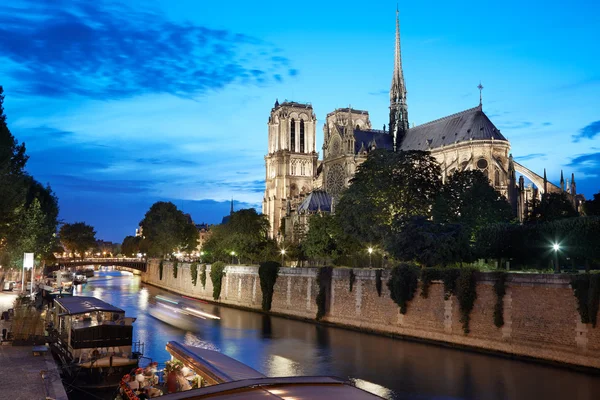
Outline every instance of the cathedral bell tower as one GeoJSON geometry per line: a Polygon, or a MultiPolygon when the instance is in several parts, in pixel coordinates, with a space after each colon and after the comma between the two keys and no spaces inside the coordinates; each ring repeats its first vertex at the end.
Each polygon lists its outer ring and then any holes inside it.
{"type": "Polygon", "coordinates": [[[290,211],[296,208],[301,201],[313,188],[313,179],[316,174],[318,155],[315,150],[316,136],[316,118],[311,105],[285,101],[280,104],[277,100],[271,112],[268,123],[268,153],[265,157],[266,171],[266,187],[263,202],[263,214],[268,217],[270,224],[269,236],[282,241],[284,232],[280,232],[282,220],[290,211]]]}
{"type": "Polygon", "coordinates": [[[399,12],[397,8],[396,15],[396,32],[395,51],[394,68],[390,92],[390,116],[389,131],[393,138],[394,152],[400,149],[403,140],[409,128],[406,91],[402,67],[400,40],[399,12]]]}

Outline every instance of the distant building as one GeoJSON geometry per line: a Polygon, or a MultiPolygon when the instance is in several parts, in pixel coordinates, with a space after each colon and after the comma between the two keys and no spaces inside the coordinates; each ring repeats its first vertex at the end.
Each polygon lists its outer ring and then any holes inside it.
{"type": "Polygon", "coordinates": [[[135,234],[135,236],[138,237],[142,237],[143,233],[143,227],[141,225],[136,229],[135,234]]]}
{"type": "Polygon", "coordinates": [[[367,111],[354,109],[350,107],[337,109],[327,115],[324,127],[323,159],[319,161],[316,149],[316,119],[311,103],[304,104],[291,101],[275,102],[268,120],[268,152],[265,157],[266,185],[262,210],[270,221],[270,236],[277,239],[298,240],[306,229],[307,216],[316,212],[333,212],[342,191],[348,186],[357,169],[372,150],[385,149],[392,151],[409,150],[427,150],[440,163],[443,182],[454,172],[475,169],[482,171],[489,179],[492,186],[507,198],[521,221],[528,213],[528,203],[534,197],[539,199],[543,193],[566,191],[578,209],[582,198],[576,194],[574,175],[565,187],[561,172],[561,187],[556,186],[543,177],[516,162],[510,153],[510,143],[483,111],[480,83],[480,101],[478,106],[417,126],[409,127],[407,97],[401,57],[399,20],[397,13],[394,69],[390,90],[389,125],[381,130],[373,129],[367,111]],[[525,186],[523,175],[531,181],[532,186],[525,186]],[[517,181],[517,173],[522,175],[517,181]]]}
{"type": "Polygon", "coordinates": [[[233,198],[232,198],[230,206],[230,211],[229,215],[224,216],[222,219],[221,224],[224,224],[228,222],[231,216],[234,212],[234,202],[233,198]]]}
{"type": "Polygon", "coordinates": [[[210,235],[210,226],[207,224],[203,223],[201,224],[197,224],[195,225],[198,230],[199,234],[197,250],[198,252],[201,251],[207,239],[210,235]]]}

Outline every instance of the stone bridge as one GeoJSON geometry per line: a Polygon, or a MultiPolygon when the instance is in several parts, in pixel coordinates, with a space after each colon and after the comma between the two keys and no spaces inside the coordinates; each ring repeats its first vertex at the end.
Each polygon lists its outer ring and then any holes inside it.
{"type": "Polygon", "coordinates": [[[141,271],[142,272],[146,272],[147,260],[143,258],[87,258],[83,259],[59,259],[57,263],[61,266],[70,267],[93,265],[106,266],[116,266],[125,267],[141,271]]]}

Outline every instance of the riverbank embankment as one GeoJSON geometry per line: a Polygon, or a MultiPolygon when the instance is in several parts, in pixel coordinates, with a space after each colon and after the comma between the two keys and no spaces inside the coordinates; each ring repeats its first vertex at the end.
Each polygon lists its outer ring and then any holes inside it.
{"type": "MultiPolygon", "coordinates": [[[[391,298],[386,284],[389,279],[389,271],[338,268],[333,270],[331,278],[327,283],[324,322],[348,328],[460,347],[579,367],[600,369],[600,327],[582,323],[568,275],[546,274],[508,274],[506,281],[506,293],[502,299],[504,326],[496,327],[494,323],[494,312],[498,299],[494,291],[495,280],[491,274],[477,274],[476,300],[470,315],[470,333],[464,334],[458,301],[453,295],[446,299],[442,282],[431,282],[427,299],[421,296],[421,284],[405,315],[401,313],[391,298]]],[[[271,313],[295,318],[314,320],[317,313],[316,297],[324,282],[319,283],[316,268],[281,268],[274,289],[271,313]]],[[[206,266],[206,285],[202,285],[200,268],[195,286],[192,282],[189,263],[180,263],[175,279],[172,262],[164,262],[161,277],[158,260],[151,260],[141,278],[144,282],[179,294],[212,301],[213,286],[210,277],[210,266],[206,266]]],[[[253,266],[228,266],[222,284],[221,295],[216,303],[260,311],[262,298],[258,268],[253,266]]]]}

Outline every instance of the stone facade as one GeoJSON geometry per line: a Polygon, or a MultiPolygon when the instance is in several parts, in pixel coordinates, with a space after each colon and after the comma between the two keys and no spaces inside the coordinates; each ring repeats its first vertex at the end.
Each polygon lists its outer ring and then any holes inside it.
{"type": "MultiPolygon", "coordinates": [[[[455,297],[445,301],[442,282],[432,282],[427,300],[420,296],[420,289],[410,303],[406,314],[400,314],[399,308],[390,298],[386,283],[389,278],[389,271],[382,271],[383,289],[380,297],[376,290],[376,271],[369,269],[354,269],[356,280],[349,291],[350,269],[334,269],[328,298],[327,311],[323,321],[341,326],[373,332],[509,354],[524,357],[600,369],[600,326],[594,328],[589,324],[581,324],[576,302],[567,277],[558,275],[510,274],[507,280],[507,292],[503,300],[505,325],[501,328],[494,327],[493,312],[496,299],[491,278],[488,274],[478,274],[477,297],[471,316],[470,334],[464,335],[460,321],[460,312],[455,297]]],[[[316,268],[281,268],[274,290],[272,313],[303,319],[314,319],[317,311],[316,298],[319,288],[316,268]]],[[[262,298],[257,267],[228,266],[219,303],[260,311],[262,298]]],[[[141,275],[144,282],[184,295],[212,301],[212,286],[208,265],[206,289],[202,287],[199,278],[196,286],[192,285],[189,264],[179,264],[178,279],[173,278],[171,263],[164,262],[163,280],[159,279],[157,260],[148,263],[148,272],[141,275]]]]}

